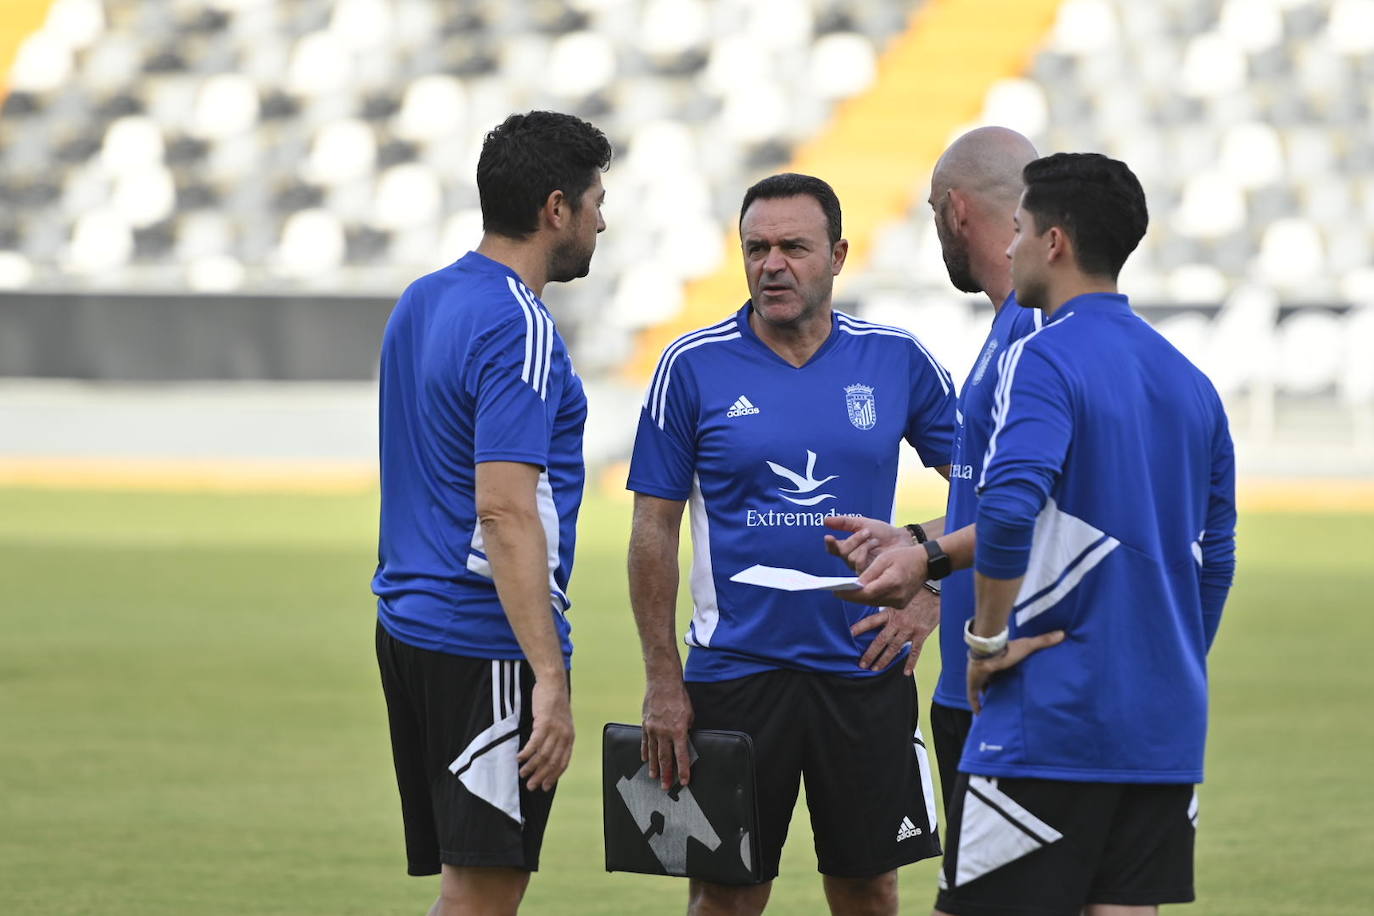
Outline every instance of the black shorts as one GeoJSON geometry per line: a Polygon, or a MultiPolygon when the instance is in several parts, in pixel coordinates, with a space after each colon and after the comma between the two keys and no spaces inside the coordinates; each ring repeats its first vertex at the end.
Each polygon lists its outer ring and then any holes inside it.
{"type": "Polygon", "coordinates": [[[1152,906],[1193,901],[1193,855],[1197,813],[1194,786],[1066,782],[1035,779],[998,779],[960,774],[947,827],[948,849],[941,871],[937,910],[959,916],[1077,916],[1086,905],[1152,906]]]}
{"type": "Polygon", "coordinates": [[[756,757],[762,881],[774,879],[803,775],[820,873],[840,877],[870,877],[940,853],[930,767],[918,726],[915,684],[896,664],[884,674],[868,678],[852,678],[779,669],[732,680],[686,683],[694,714],[694,727],[743,731],[752,737],[756,757]]]}
{"type": "Polygon", "coordinates": [[[529,738],[532,722],[529,698],[534,685],[533,671],[526,661],[467,658],[418,648],[396,640],[378,623],[376,635],[377,656],[388,713],[394,763],[401,800],[409,875],[439,874],[441,865],[507,867],[536,871],[554,792],[528,791],[518,776],[517,752],[529,738]]]}
{"type": "Polygon", "coordinates": [[[955,785],[959,776],[958,769],[965,742],[971,728],[973,716],[970,710],[944,705],[932,700],[930,710],[931,734],[937,759],[942,799],[947,823],[955,785]]]}

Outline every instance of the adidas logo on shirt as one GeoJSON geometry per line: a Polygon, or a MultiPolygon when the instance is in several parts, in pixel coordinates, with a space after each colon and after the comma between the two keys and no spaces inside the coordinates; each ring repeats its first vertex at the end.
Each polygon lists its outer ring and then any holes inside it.
{"type": "Polygon", "coordinates": [[[909,817],[904,816],[896,836],[896,840],[900,842],[922,834],[922,829],[915,826],[909,817]]]}
{"type": "Polygon", "coordinates": [[[755,407],[746,396],[741,395],[734,403],[727,412],[727,417],[732,418],[741,416],[758,414],[761,412],[759,408],[755,407]]]}

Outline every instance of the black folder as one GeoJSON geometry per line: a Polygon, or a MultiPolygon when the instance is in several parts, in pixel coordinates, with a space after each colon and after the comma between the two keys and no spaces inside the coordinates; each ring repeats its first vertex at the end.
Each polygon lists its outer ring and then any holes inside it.
{"type": "Polygon", "coordinates": [[[699,729],[688,733],[693,761],[689,785],[663,790],[660,781],[649,777],[647,764],[640,760],[641,727],[610,722],[603,731],[603,806],[606,870],[698,878],[715,883],[741,885],[760,883],[759,839],[754,756],[751,738],[742,732],[699,729]]]}

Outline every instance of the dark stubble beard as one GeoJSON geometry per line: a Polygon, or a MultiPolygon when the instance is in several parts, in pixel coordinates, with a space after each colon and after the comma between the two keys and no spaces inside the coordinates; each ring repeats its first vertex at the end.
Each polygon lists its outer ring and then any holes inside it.
{"type": "Polygon", "coordinates": [[[980,293],[984,291],[981,285],[972,277],[970,264],[967,249],[955,249],[951,246],[944,246],[941,251],[950,281],[955,288],[964,293],[980,293]]]}
{"type": "Polygon", "coordinates": [[[549,267],[549,282],[566,282],[587,276],[594,251],[584,249],[574,241],[569,241],[551,251],[549,267]]]}

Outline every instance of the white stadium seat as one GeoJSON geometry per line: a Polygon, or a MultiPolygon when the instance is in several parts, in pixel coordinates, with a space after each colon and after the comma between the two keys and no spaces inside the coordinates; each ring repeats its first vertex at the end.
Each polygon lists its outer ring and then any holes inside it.
{"type": "Polygon", "coordinates": [[[381,174],[377,183],[372,221],[375,226],[385,229],[401,229],[427,223],[436,223],[440,217],[443,198],[439,179],[432,169],[420,163],[408,163],[392,167],[381,174]]]}
{"type": "Polygon", "coordinates": [[[73,70],[73,50],[67,43],[45,31],[39,31],[27,37],[19,47],[9,75],[8,86],[13,91],[42,93],[57,89],[68,80],[73,70]]]}
{"type": "Polygon", "coordinates": [[[702,47],[709,36],[711,9],[701,0],[648,0],[643,4],[640,20],[638,42],[644,52],[652,56],[671,57],[702,47]]]}
{"type": "Polygon", "coordinates": [[[316,135],[308,157],[302,168],[302,177],[311,182],[329,186],[341,184],[372,174],[377,152],[376,136],[370,125],[358,119],[350,118],[327,123],[316,135]]]}
{"type": "Polygon", "coordinates": [[[105,30],[106,22],[104,6],[99,0],[54,0],[48,12],[43,30],[75,50],[85,49],[97,40],[105,30]]]}
{"type": "Polygon", "coordinates": [[[335,34],[327,30],[306,35],[298,40],[292,50],[286,75],[285,86],[288,92],[305,97],[321,95],[342,89],[347,86],[353,75],[353,62],[348,45],[335,34]]]}
{"type": "Polygon", "coordinates": [[[984,124],[1005,126],[1028,136],[1035,136],[1044,132],[1048,125],[1048,103],[1043,89],[1037,81],[1021,78],[1010,78],[996,81],[985,98],[981,119],[984,124]]]}
{"type": "Polygon", "coordinates": [[[391,7],[387,0],[335,0],[329,26],[329,32],[349,48],[360,51],[373,52],[386,46],[390,42],[393,25],[393,19],[391,7]]]}
{"type": "Polygon", "coordinates": [[[1218,163],[1222,171],[1243,188],[1250,189],[1271,185],[1280,180],[1284,172],[1284,153],[1279,133],[1272,125],[1257,121],[1247,121],[1228,126],[1222,136],[1221,149],[1218,163]]]}
{"type": "Polygon", "coordinates": [[[877,59],[872,45],[865,36],[852,33],[833,33],[820,38],[812,48],[809,67],[811,88],[824,99],[841,99],[851,97],[867,89],[875,80],[877,72],[877,59]]]}
{"type": "Polygon", "coordinates": [[[95,275],[116,269],[126,264],[133,253],[134,243],[130,225],[121,215],[111,209],[99,209],[85,213],[78,217],[74,225],[67,258],[67,268],[75,274],[95,275]]]}
{"type": "Polygon", "coordinates": [[[1179,78],[1184,94],[1200,97],[1218,96],[1236,92],[1244,88],[1247,72],[1246,58],[1241,47],[1227,36],[1220,33],[1212,32],[1192,37],[1186,48],[1179,78]]]}
{"type": "Polygon", "coordinates": [[[581,31],[561,36],[553,42],[547,65],[546,90],[560,97],[578,99],[599,92],[607,88],[615,77],[617,68],[616,51],[609,39],[595,32],[581,31]]]}
{"type": "Polygon", "coordinates": [[[208,78],[197,93],[189,131],[193,136],[205,139],[222,139],[246,132],[256,125],[259,112],[259,100],[257,88],[246,76],[233,73],[223,73],[208,78]]]}
{"type": "Polygon", "coordinates": [[[1219,30],[1233,43],[1248,53],[1256,53],[1268,50],[1281,42],[1283,35],[1283,22],[1281,12],[1277,4],[1263,0],[1223,0],[1219,14],[1219,30]]]}
{"type": "Polygon", "coordinates": [[[175,185],[171,173],[162,165],[156,164],[123,171],[116,180],[110,198],[110,205],[117,212],[135,229],[142,229],[163,221],[173,213],[176,201],[175,185]]]}
{"type": "Polygon", "coordinates": [[[7,290],[21,289],[29,285],[33,280],[35,272],[32,262],[22,253],[16,251],[2,250],[0,254],[0,289],[7,290]]]}
{"type": "Polygon", "coordinates": [[[1278,370],[1276,378],[1281,389],[1291,394],[1305,395],[1319,393],[1331,387],[1336,381],[1340,372],[1344,348],[1343,335],[1343,321],[1330,311],[1319,309],[1306,309],[1289,317],[1279,325],[1277,335],[1278,370]]]}
{"type": "Polygon", "coordinates": [[[1233,233],[1246,224],[1246,206],[1245,197],[1229,172],[1211,171],[1192,176],[1184,186],[1181,203],[1174,215],[1172,228],[1183,236],[1201,238],[1215,238],[1233,233]]]}
{"type": "Polygon", "coordinates": [[[294,212],[285,222],[277,252],[277,266],[285,276],[302,279],[319,276],[335,269],[342,263],[346,247],[343,227],[332,213],[319,208],[294,212]]]}
{"type": "Polygon", "coordinates": [[[1327,41],[1335,51],[1354,56],[1374,53],[1374,0],[1334,0],[1328,22],[1327,41]]]}
{"type": "Polygon", "coordinates": [[[106,130],[99,155],[100,166],[106,174],[113,176],[130,170],[141,169],[161,164],[164,158],[165,146],[162,132],[158,124],[146,116],[127,116],[114,120],[106,130]]]}
{"type": "Polygon", "coordinates": [[[429,74],[416,79],[406,88],[399,111],[392,123],[397,135],[408,140],[427,141],[461,132],[464,126],[467,107],[467,94],[461,81],[449,74],[429,74]]]}

